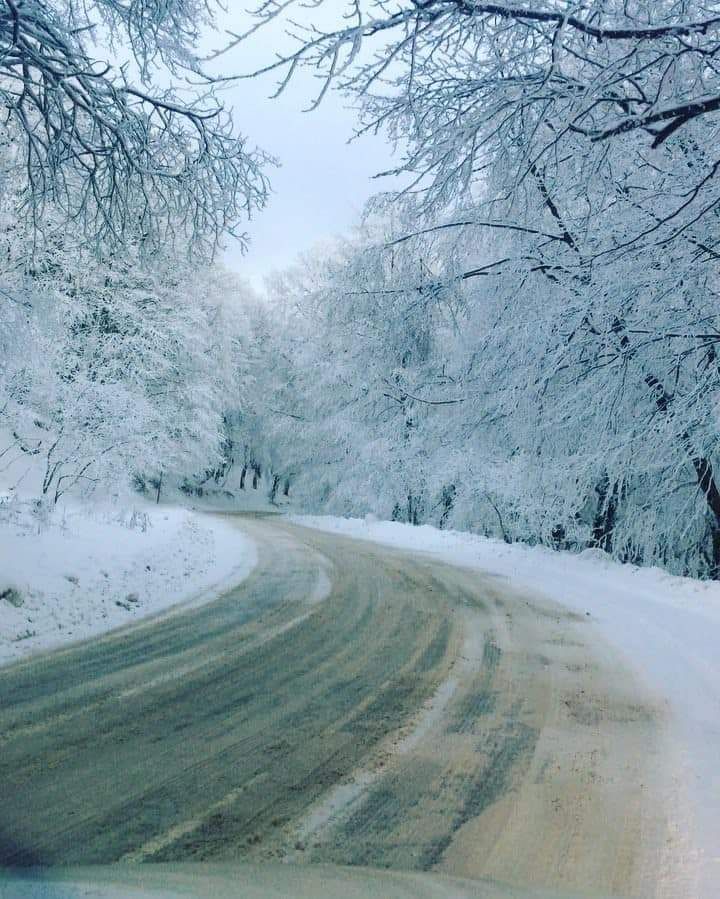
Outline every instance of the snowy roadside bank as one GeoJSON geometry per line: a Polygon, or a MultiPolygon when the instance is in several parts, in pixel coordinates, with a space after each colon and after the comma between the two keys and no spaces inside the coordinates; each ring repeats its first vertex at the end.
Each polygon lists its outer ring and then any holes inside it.
{"type": "Polygon", "coordinates": [[[470,534],[382,521],[314,516],[290,516],[297,524],[424,553],[452,564],[475,568],[510,580],[516,587],[532,590],[588,615],[590,624],[598,629],[599,635],[620,650],[645,684],[668,705],[673,772],[676,782],[676,795],[670,797],[679,846],[677,870],[669,872],[668,896],[715,897],[720,883],[720,772],[716,761],[720,756],[720,584],[675,577],[659,570],[615,563],[598,550],[575,554],[519,544],[512,545],[470,534]]]}
{"type": "Polygon", "coordinates": [[[15,514],[11,505],[0,509],[0,665],[116,628],[181,603],[204,600],[246,577],[257,562],[254,544],[228,520],[175,507],[142,506],[122,514],[71,504],[58,512],[42,527],[20,507],[15,514]]]}

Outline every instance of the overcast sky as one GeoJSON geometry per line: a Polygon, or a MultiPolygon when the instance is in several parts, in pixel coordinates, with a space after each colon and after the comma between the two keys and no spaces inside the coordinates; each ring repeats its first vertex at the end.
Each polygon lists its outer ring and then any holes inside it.
{"type": "MultiPolygon", "coordinates": [[[[263,277],[273,270],[291,264],[300,253],[326,238],[347,231],[358,219],[365,202],[372,194],[389,185],[387,179],[371,180],[374,174],[389,167],[392,161],[391,147],[382,137],[366,136],[348,144],[356,121],[355,114],[337,94],[329,93],[315,112],[302,112],[318,89],[318,82],[308,73],[300,71],[285,93],[275,100],[269,99],[278,78],[272,74],[256,80],[239,81],[222,93],[226,104],[233,108],[236,125],[250,140],[279,159],[281,167],[270,171],[273,191],[268,207],[247,226],[252,240],[249,253],[243,257],[237,246],[230,247],[225,256],[226,265],[247,277],[256,288],[262,288],[263,277]]],[[[214,72],[226,74],[249,71],[270,61],[279,48],[287,49],[289,45],[282,28],[274,27],[260,32],[211,67],[214,72]]],[[[232,12],[225,20],[230,28],[240,30],[247,21],[243,13],[232,12]]],[[[223,42],[219,33],[212,41],[214,49],[223,42]]],[[[303,14],[299,6],[295,15],[303,14]]]]}

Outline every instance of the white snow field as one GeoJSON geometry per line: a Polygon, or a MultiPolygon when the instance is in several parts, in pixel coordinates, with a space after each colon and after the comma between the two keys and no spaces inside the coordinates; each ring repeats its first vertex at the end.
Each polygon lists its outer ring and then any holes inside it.
{"type": "Polygon", "coordinates": [[[48,519],[39,522],[26,503],[8,499],[0,507],[0,664],[9,663],[41,650],[47,650],[116,628],[180,603],[207,600],[247,576],[256,562],[255,545],[228,520],[176,507],[142,504],[123,510],[70,503],[53,511],[48,519]]]}
{"type": "Polygon", "coordinates": [[[659,569],[614,563],[601,551],[589,550],[579,554],[517,544],[512,545],[475,535],[384,521],[314,516],[292,516],[298,524],[425,553],[448,562],[508,578],[517,587],[538,592],[573,609],[586,613],[599,635],[622,652],[643,682],[668,706],[668,756],[673,778],[672,795],[666,796],[678,847],[673,870],[667,873],[667,896],[712,898],[720,896],[720,584],[672,576],[659,569]]]}

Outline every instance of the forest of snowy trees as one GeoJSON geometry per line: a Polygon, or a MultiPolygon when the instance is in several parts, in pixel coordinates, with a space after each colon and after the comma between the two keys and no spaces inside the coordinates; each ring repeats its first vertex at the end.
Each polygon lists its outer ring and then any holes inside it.
{"type": "Polygon", "coordinates": [[[128,484],[159,497],[165,478],[222,462],[224,403],[241,392],[238,342],[243,328],[241,302],[247,291],[211,262],[219,241],[232,236],[244,242],[243,223],[267,198],[266,157],[239,137],[210,84],[191,85],[203,79],[195,46],[211,10],[191,0],[163,3],[60,0],[56,2],[7,2],[0,15],[0,102],[4,109],[0,143],[0,354],[0,457],[4,471],[41,473],[36,489],[41,503],[54,504],[66,493],[114,492],[128,484]],[[107,64],[121,48],[128,58],[120,66],[107,64]],[[177,87],[157,87],[170,78],[177,87]]]}
{"type": "MultiPolygon", "coordinates": [[[[278,283],[273,303],[283,311],[276,418],[263,429],[275,448],[286,445],[286,464],[314,505],[344,512],[374,511],[400,519],[473,529],[503,537],[577,548],[598,546],[621,558],[714,577],[720,567],[720,512],[718,430],[720,312],[717,291],[718,200],[719,17],[714,4],[679,0],[496,3],[427,0],[395,6],[350,4],[350,18],[300,35],[297,52],[273,64],[286,80],[298,66],[310,66],[358,102],[361,129],[385,128],[398,143],[407,188],[402,197],[379,197],[358,236],[278,283]]],[[[271,19],[284,4],[265,3],[260,15],[271,19]]]]}
{"type": "Polygon", "coordinates": [[[327,90],[340,90],[358,110],[358,130],[383,130],[396,144],[401,193],[377,194],[356,231],[272,278],[262,301],[212,261],[213,248],[265,203],[271,160],[236,136],[194,47],[212,7],[196,0],[8,2],[0,17],[1,193],[0,409],[5,458],[31,453],[44,459],[43,495],[51,503],[69,489],[105,489],[122,481],[150,495],[171,484],[196,493],[223,486],[237,497],[259,483],[273,502],[286,491],[301,510],[385,516],[571,549],[599,547],[619,558],[706,577],[720,576],[720,312],[717,277],[720,231],[720,12],[700,0],[527,0],[517,3],[434,0],[302,4],[265,0],[244,34],[228,35],[228,45],[261,40],[269,25],[288,17],[297,49],[279,57],[268,47],[268,70],[277,72],[280,90],[306,66],[318,76],[317,104],[327,90]],[[133,65],[118,71],[100,65],[89,33],[131,47],[133,65]],[[156,68],[193,89],[178,91],[153,87],[156,68]]]}

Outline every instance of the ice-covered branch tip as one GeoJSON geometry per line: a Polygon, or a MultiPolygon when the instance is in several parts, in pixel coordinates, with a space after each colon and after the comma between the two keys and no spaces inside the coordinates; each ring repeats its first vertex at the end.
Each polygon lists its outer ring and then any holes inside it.
{"type": "Polygon", "coordinates": [[[199,26],[211,13],[211,4],[194,0],[128,0],[94,0],[90,3],[62,0],[49,3],[1,0],[6,12],[0,15],[0,102],[6,111],[5,123],[17,148],[14,161],[18,176],[27,179],[26,212],[41,229],[47,205],[62,209],[69,219],[80,223],[89,239],[102,246],[133,239],[152,249],[174,238],[211,252],[224,234],[238,234],[240,223],[265,202],[268,188],[264,168],[270,159],[251,147],[235,131],[231,118],[213,94],[211,81],[200,94],[195,90],[160,89],[152,82],[151,69],[164,64],[174,75],[200,71],[194,52],[199,26]],[[128,44],[139,83],[132,84],[127,63],[114,66],[96,59],[89,46],[99,33],[110,35],[109,54],[128,44]]]}

